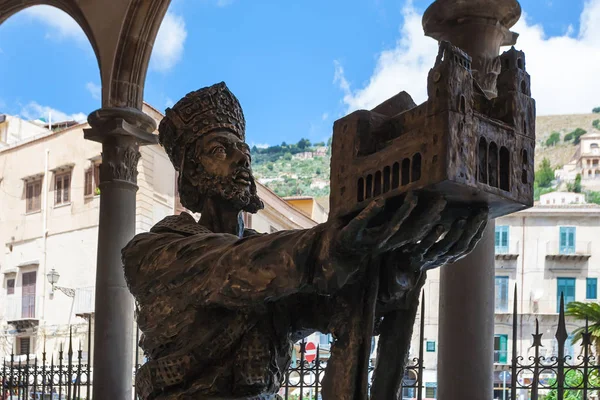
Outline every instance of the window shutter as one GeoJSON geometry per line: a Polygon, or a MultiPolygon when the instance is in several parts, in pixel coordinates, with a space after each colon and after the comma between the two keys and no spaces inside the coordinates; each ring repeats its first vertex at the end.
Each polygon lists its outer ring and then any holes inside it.
{"type": "Polygon", "coordinates": [[[94,171],[94,186],[93,188],[94,190],[99,187],[100,181],[100,165],[98,164],[99,165],[94,165],[93,169],[94,171]]]}
{"type": "Polygon", "coordinates": [[[70,200],[70,173],[63,177],[63,202],[67,204],[70,200]]]}
{"type": "Polygon", "coordinates": [[[56,176],[55,179],[55,204],[61,204],[62,202],[62,197],[61,199],[62,193],[62,176],[56,176]]]}
{"type": "Polygon", "coordinates": [[[86,170],[84,176],[84,196],[88,196],[93,194],[93,167],[86,170]]]}

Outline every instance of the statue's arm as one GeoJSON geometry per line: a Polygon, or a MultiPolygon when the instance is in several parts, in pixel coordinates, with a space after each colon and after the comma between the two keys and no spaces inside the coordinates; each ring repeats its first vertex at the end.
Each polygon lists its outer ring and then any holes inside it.
{"type": "Polygon", "coordinates": [[[190,296],[207,305],[218,305],[228,307],[239,307],[275,299],[301,292],[332,293],[345,284],[356,267],[344,265],[360,263],[360,258],[345,259],[331,254],[323,234],[325,226],[319,225],[313,229],[283,231],[262,235],[252,235],[242,238],[227,234],[204,233],[187,236],[175,233],[146,233],[136,236],[123,251],[125,271],[132,292],[136,297],[157,289],[161,285],[188,285],[190,296]]]}

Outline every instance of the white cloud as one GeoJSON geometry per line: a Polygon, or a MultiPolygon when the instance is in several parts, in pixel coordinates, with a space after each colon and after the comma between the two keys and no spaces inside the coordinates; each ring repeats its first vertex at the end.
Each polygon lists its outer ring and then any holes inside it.
{"type": "Polygon", "coordinates": [[[183,54],[184,45],[187,35],[184,18],[171,12],[167,12],[163,20],[156,38],[150,62],[150,67],[155,70],[161,72],[166,72],[172,69],[180,60],[183,54]]]}
{"type": "Polygon", "coordinates": [[[329,118],[329,114],[327,113],[323,113],[321,118],[324,122],[325,121],[329,118]]]}
{"type": "Polygon", "coordinates": [[[165,103],[165,107],[167,107],[167,108],[171,107],[175,104],[173,100],[169,97],[167,97],[165,103]]]}
{"type": "MultiPolygon", "coordinates": [[[[581,26],[577,34],[570,30],[561,36],[547,36],[541,25],[528,24],[526,13],[512,30],[520,34],[516,47],[526,52],[526,67],[532,78],[532,95],[536,99],[538,115],[578,113],[589,113],[593,107],[600,105],[600,80],[597,73],[600,62],[600,25],[596,23],[600,18],[600,0],[587,0],[580,18],[581,26]]],[[[426,80],[429,69],[433,66],[437,52],[437,43],[432,39],[424,36],[421,21],[422,15],[418,14],[409,1],[403,11],[404,20],[400,29],[401,35],[394,48],[382,51],[379,55],[376,66],[368,83],[363,87],[352,90],[350,82],[346,80],[343,67],[339,62],[335,61],[334,83],[338,84],[344,95],[343,100],[348,112],[358,109],[370,109],[402,90],[407,91],[418,104],[426,99],[426,80]]]]}
{"type": "Polygon", "coordinates": [[[54,7],[43,5],[30,7],[23,11],[24,15],[28,16],[31,20],[43,23],[52,29],[46,34],[46,38],[59,39],[71,38],[80,41],[87,42],[87,37],[81,28],[74,19],[64,12],[54,7]]]}
{"type": "Polygon", "coordinates": [[[90,92],[91,96],[95,99],[101,99],[101,86],[96,84],[92,82],[88,82],[86,85],[86,89],[90,92]]]}
{"type": "Polygon", "coordinates": [[[219,7],[225,7],[233,3],[233,0],[217,0],[216,5],[219,7]]]}
{"type": "Polygon", "coordinates": [[[78,122],[85,122],[87,119],[87,115],[83,113],[67,114],[61,111],[48,106],[43,106],[33,101],[22,107],[19,114],[23,119],[34,120],[42,117],[48,119],[50,114],[53,122],[74,120],[78,122]]]}

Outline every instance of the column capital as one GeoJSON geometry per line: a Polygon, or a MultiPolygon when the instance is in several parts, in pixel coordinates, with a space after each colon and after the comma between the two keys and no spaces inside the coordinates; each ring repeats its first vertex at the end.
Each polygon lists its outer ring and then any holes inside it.
{"type": "Polygon", "coordinates": [[[158,136],[153,133],[156,128],[155,120],[136,108],[101,108],[91,113],[88,117],[88,122],[91,127],[83,132],[86,139],[102,143],[102,163],[100,167],[100,190],[102,191],[106,184],[116,184],[137,190],[137,165],[141,155],[139,149],[140,145],[158,144],[158,136]]]}
{"type": "Polygon", "coordinates": [[[155,120],[140,110],[133,108],[116,108],[101,108],[89,114],[88,121],[90,128],[84,130],[84,137],[89,140],[103,143],[110,137],[120,136],[125,141],[129,141],[134,142],[138,145],[149,145],[158,143],[158,136],[152,133],[156,130],[156,124],[155,120]]]}

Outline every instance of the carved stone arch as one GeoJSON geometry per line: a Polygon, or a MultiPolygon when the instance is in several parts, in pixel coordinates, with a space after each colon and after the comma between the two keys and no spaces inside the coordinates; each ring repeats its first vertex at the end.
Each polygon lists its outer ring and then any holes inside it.
{"type": "Polygon", "coordinates": [[[95,37],[88,21],[78,4],[77,0],[0,0],[0,25],[13,15],[32,6],[45,5],[54,7],[66,13],[73,18],[83,31],[92,47],[97,59],[99,65],[100,67],[100,54],[97,41],[95,37]]]}
{"type": "Polygon", "coordinates": [[[130,4],[124,22],[116,52],[114,63],[110,76],[110,84],[107,92],[103,90],[103,107],[132,107],[142,109],[145,80],[150,58],[158,31],[171,0],[156,0],[152,1],[142,0],[133,0],[130,4]]]}

